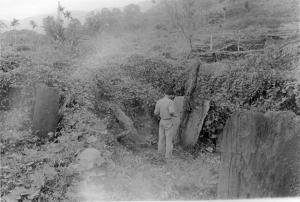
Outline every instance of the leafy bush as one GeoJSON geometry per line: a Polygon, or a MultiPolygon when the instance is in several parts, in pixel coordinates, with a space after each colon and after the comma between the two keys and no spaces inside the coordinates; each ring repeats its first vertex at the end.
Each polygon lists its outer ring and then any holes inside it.
{"type": "MultiPolygon", "coordinates": [[[[107,68],[100,70],[96,77],[96,87],[95,85],[96,100],[100,101],[113,102],[117,103],[124,107],[124,110],[128,113],[130,117],[134,118],[139,114],[145,112],[149,109],[154,108],[155,103],[158,98],[161,94],[159,91],[149,84],[133,80],[127,76],[125,72],[120,69],[120,66],[112,66],[114,67],[107,68]]],[[[101,110],[101,103],[97,103],[98,110],[101,110]]]]}
{"type": "Polygon", "coordinates": [[[201,132],[200,131],[199,141],[208,140],[212,140],[213,142],[222,131],[225,125],[227,120],[230,116],[231,112],[229,108],[225,106],[217,106],[212,100],[210,104],[210,109],[206,118],[205,119],[201,132]]]}
{"type": "Polygon", "coordinates": [[[263,55],[254,55],[249,57],[245,60],[235,65],[230,64],[230,69],[219,75],[200,72],[198,85],[195,93],[198,99],[208,99],[212,101],[210,110],[204,124],[201,136],[209,139],[220,133],[225,124],[227,119],[232,112],[240,110],[250,110],[262,112],[284,110],[290,110],[299,115],[300,113],[300,84],[295,77],[287,77],[287,73],[294,71],[297,66],[295,65],[299,60],[296,49],[291,49],[284,46],[284,49],[275,45],[271,48],[269,47],[263,55]]]}
{"type": "Polygon", "coordinates": [[[0,56],[0,71],[7,72],[17,68],[21,66],[22,65],[31,65],[31,60],[18,54],[4,54],[0,56]]]}
{"type": "Polygon", "coordinates": [[[127,75],[134,79],[136,79],[146,84],[151,84],[155,88],[162,92],[172,87],[178,94],[183,94],[184,90],[185,83],[187,78],[188,69],[183,66],[185,65],[175,65],[162,58],[149,58],[137,55],[129,57],[127,64],[121,67],[127,72],[127,75]]]}
{"type": "Polygon", "coordinates": [[[12,81],[11,77],[7,74],[0,73],[0,110],[6,109],[8,105],[8,100],[7,98],[8,90],[12,82],[12,81]]]}
{"type": "Polygon", "coordinates": [[[17,51],[20,51],[18,52],[23,51],[27,51],[31,50],[31,48],[25,45],[22,45],[17,47],[17,51]]]}

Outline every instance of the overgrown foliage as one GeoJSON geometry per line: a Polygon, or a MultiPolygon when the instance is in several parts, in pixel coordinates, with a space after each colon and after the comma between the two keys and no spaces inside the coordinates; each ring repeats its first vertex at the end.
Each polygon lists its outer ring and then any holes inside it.
{"type": "MultiPolygon", "coordinates": [[[[215,198],[216,171],[218,159],[209,157],[204,161],[214,159],[213,163],[203,163],[202,159],[194,160],[192,156],[180,150],[175,149],[175,161],[171,163],[171,168],[162,166],[152,150],[144,150],[137,155],[123,147],[116,140],[115,135],[121,133],[122,129],[114,118],[106,103],[118,104],[127,115],[134,120],[135,126],[142,135],[154,134],[150,142],[156,144],[157,132],[157,119],[152,126],[154,104],[168,88],[173,88],[177,95],[183,95],[189,71],[180,36],[177,37],[178,28],[169,21],[161,4],[157,4],[155,8],[144,14],[137,5],[129,5],[122,11],[118,9],[104,9],[99,12],[90,13],[84,25],[72,17],[70,12],[60,8],[64,18],[62,22],[51,17],[45,19],[45,28],[48,38],[30,31],[13,31],[3,34],[4,44],[1,50],[0,83],[0,104],[1,188],[1,197],[5,196],[22,201],[74,201],[66,196],[67,188],[78,175],[69,168],[69,164],[75,160],[77,154],[87,146],[92,146],[107,154],[106,160],[108,173],[103,184],[107,185],[113,199],[135,199],[142,196],[136,190],[152,191],[148,194],[156,199],[184,199],[215,198]],[[8,91],[15,85],[33,90],[35,84],[41,82],[58,89],[61,95],[60,105],[66,104],[56,133],[50,137],[48,142],[44,142],[31,134],[32,101],[19,99],[20,105],[6,108],[8,91]],[[103,134],[99,132],[100,118],[106,122],[109,132],[103,134]],[[94,145],[89,142],[89,137],[99,139],[94,145]],[[89,42],[81,40],[84,34],[89,42]],[[210,169],[215,173],[211,179],[210,169]],[[69,53],[78,51],[77,55],[69,53]],[[125,62],[122,57],[128,57],[125,62]],[[199,166],[202,172],[199,176],[199,166]]],[[[217,63],[204,64],[198,76],[198,83],[194,99],[209,99],[211,103],[210,110],[205,120],[198,144],[194,150],[196,156],[205,150],[206,142],[213,144],[233,111],[240,110],[266,111],[273,110],[290,110],[300,115],[300,88],[299,81],[293,74],[299,63],[299,46],[297,40],[288,38],[281,43],[266,44],[264,55],[255,54],[233,61],[223,60],[217,63]]],[[[186,3],[179,11],[179,21],[188,37],[194,40],[198,31],[220,32],[233,29],[253,28],[253,39],[249,40],[262,40],[255,32],[257,28],[264,31],[264,26],[279,28],[281,24],[294,15],[293,2],[288,0],[288,7],[283,12],[273,12],[269,5],[271,1],[192,1],[176,1],[186,3]],[[199,16],[204,25],[196,24],[199,16]],[[198,10],[198,2],[203,8],[198,10]]],[[[219,45],[230,40],[225,38],[219,45]]],[[[284,5],[277,0],[275,5],[284,5]]],[[[276,7],[276,11],[280,11],[281,7],[276,7]]]]}
{"type": "Polygon", "coordinates": [[[171,88],[173,88],[175,92],[179,95],[183,95],[184,91],[185,83],[187,79],[187,76],[189,69],[185,67],[185,64],[174,64],[174,62],[169,61],[163,58],[150,58],[142,56],[133,56],[128,59],[128,63],[122,66],[122,67],[127,73],[131,78],[136,79],[146,84],[150,84],[162,93],[171,88]]]}
{"type": "MultiPolygon", "coordinates": [[[[300,84],[296,77],[287,77],[290,71],[295,71],[296,65],[299,61],[299,56],[296,49],[278,46],[273,46],[273,48],[267,49],[264,55],[254,55],[249,57],[235,66],[230,65],[229,69],[220,75],[206,74],[201,74],[199,78],[199,83],[197,91],[198,98],[205,98],[213,101],[212,107],[205,121],[202,135],[210,138],[220,133],[227,119],[232,112],[240,110],[249,110],[262,112],[284,110],[290,110],[299,115],[300,103],[300,84]],[[286,60],[287,56],[291,60],[286,60]]],[[[289,47],[295,47],[290,42],[289,47]]]]}

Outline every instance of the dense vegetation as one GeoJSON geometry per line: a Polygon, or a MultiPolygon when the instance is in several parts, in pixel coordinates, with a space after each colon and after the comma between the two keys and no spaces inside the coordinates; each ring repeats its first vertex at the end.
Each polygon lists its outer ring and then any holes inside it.
{"type": "MultiPolygon", "coordinates": [[[[116,140],[115,136],[123,130],[106,103],[117,103],[134,122],[135,126],[141,134],[145,135],[150,143],[155,145],[157,140],[157,121],[153,115],[154,104],[167,88],[173,87],[177,95],[184,95],[191,60],[200,58],[202,63],[194,99],[210,99],[211,107],[200,135],[199,142],[193,154],[200,155],[208,145],[215,147],[216,138],[220,135],[228,117],[236,110],[268,111],[289,110],[300,116],[300,99],[299,38],[294,33],[299,22],[297,1],[236,0],[181,0],[171,1],[155,1],[152,8],[143,13],[137,5],[128,5],[122,10],[115,8],[89,12],[84,23],[72,17],[72,12],[60,7],[61,18],[48,17],[43,20],[44,34],[34,32],[35,26],[32,22],[33,31],[26,30],[16,31],[19,22],[15,19],[11,30],[1,34],[0,77],[0,115],[1,159],[4,163],[1,168],[1,197],[14,190],[12,197],[26,198],[36,201],[72,201],[66,192],[67,188],[78,175],[68,167],[82,149],[91,144],[88,139],[96,135],[100,140],[92,145],[103,152],[108,169],[124,169],[129,172],[131,167],[130,163],[138,165],[143,163],[141,158],[132,158],[133,154],[116,140]],[[40,82],[58,88],[61,96],[61,106],[67,101],[56,134],[46,142],[36,137],[32,137],[30,129],[35,85],[40,82]],[[263,48],[264,52],[256,52],[232,58],[223,56],[212,62],[205,59],[199,52],[208,51],[211,45],[210,36],[214,34],[213,50],[218,51],[224,47],[230,52],[232,45],[236,43],[237,32],[241,34],[241,46],[245,51],[255,49],[257,43],[263,48]],[[108,129],[108,133],[99,133],[99,118],[106,123],[108,129]],[[22,86],[21,97],[16,98],[10,89],[17,89],[22,86]]],[[[176,186],[172,186],[166,182],[166,191],[158,193],[157,199],[177,199],[182,195],[197,192],[194,199],[215,197],[214,187],[200,192],[192,187],[187,191],[175,182],[176,186]]],[[[185,186],[190,186],[187,181],[193,178],[193,172],[201,165],[197,164],[191,166],[186,163],[182,166],[191,171],[187,176],[185,186]]],[[[123,183],[128,183],[128,179],[120,175],[123,183]]],[[[121,193],[126,192],[121,188],[114,188],[121,193]]],[[[180,174],[179,166],[173,168],[180,174]]]]}

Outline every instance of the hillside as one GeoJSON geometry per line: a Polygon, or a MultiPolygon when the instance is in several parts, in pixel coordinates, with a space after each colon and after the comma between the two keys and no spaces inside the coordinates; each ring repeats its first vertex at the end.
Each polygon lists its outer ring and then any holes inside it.
{"type": "MultiPolygon", "coordinates": [[[[119,200],[199,200],[216,199],[220,165],[220,144],[226,123],[230,120],[237,129],[242,131],[243,127],[237,124],[239,118],[229,119],[232,115],[242,111],[251,111],[250,115],[286,111],[299,119],[300,111],[300,73],[299,3],[295,0],[201,0],[177,0],[161,1],[141,2],[140,7],[132,5],[123,10],[104,10],[98,13],[92,13],[83,21],[86,11],[70,12],[83,23],[64,18],[65,24],[50,18],[43,34],[31,29],[12,30],[1,33],[0,68],[0,121],[1,171],[0,175],[1,197],[8,201],[64,201],[119,200]],[[184,120],[193,121],[192,115],[201,109],[203,100],[210,104],[202,122],[193,145],[175,144],[172,159],[166,159],[157,153],[159,120],[153,113],[156,103],[168,89],[172,89],[176,96],[185,96],[187,100],[182,112],[187,119],[183,119],[179,135],[183,136],[184,120]],[[45,138],[35,128],[48,120],[57,123],[54,131],[46,131],[45,138]],[[44,109],[52,114],[38,120],[36,114],[44,109]]],[[[38,22],[43,16],[28,18],[26,22],[34,18],[38,22]]],[[[259,127],[258,120],[249,127],[252,133],[252,125],[259,127]]],[[[230,131],[227,126],[226,134],[238,135],[230,131]]]]}
{"type": "MultiPolygon", "coordinates": [[[[32,29],[31,24],[30,26],[30,21],[35,21],[38,26],[35,31],[42,33],[43,31],[42,25],[43,19],[47,17],[48,16],[52,16],[56,17],[57,14],[55,12],[53,13],[52,13],[41,15],[34,16],[23,19],[20,19],[20,25],[16,28],[19,30],[28,29],[28,30],[32,29]]],[[[77,19],[82,23],[86,22],[85,21],[85,19],[89,11],[74,10],[70,10],[72,17],[77,19]]],[[[143,1],[142,0],[136,4],[139,5],[139,6],[142,12],[146,12],[148,10],[152,7],[153,7],[153,4],[151,0],[143,1]]],[[[9,30],[10,28],[10,24],[11,22],[7,20],[0,19],[4,23],[9,27],[5,30],[9,30]]],[[[101,11],[102,8],[96,8],[93,10],[97,11],[101,11]]],[[[119,8],[122,9],[122,7],[119,8]]],[[[111,9],[113,8],[108,8],[111,9]]]]}

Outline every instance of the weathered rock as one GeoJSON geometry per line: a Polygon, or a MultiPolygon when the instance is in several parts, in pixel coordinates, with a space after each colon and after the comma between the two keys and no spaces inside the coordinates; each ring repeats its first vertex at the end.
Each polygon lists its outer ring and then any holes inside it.
{"type": "Polygon", "coordinates": [[[89,144],[97,142],[97,137],[93,136],[89,136],[87,139],[87,143],[89,143],[89,144]]]}
{"type": "Polygon", "coordinates": [[[104,159],[101,155],[100,151],[94,148],[87,148],[80,153],[77,158],[77,163],[74,165],[73,166],[74,169],[81,172],[86,171],[87,171],[101,165],[105,160],[104,159]]]}
{"type": "Polygon", "coordinates": [[[10,202],[19,202],[17,201],[21,200],[22,196],[27,195],[28,195],[28,190],[23,187],[16,187],[15,189],[10,192],[10,193],[3,197],[4,200],[10,202]]]}
{"type": "Polygon", "coordinates": [[[37,87],[36,96],[33,119],[33,134],[37,135],[41,137],[45,138],[49,132],[55,132],[58,122],[59,99],[58,89],[48,87],[47,86],[42,84],[37,87]]]}
{"type": "Polygon", "coordinates": [[[300,160],[299,156],[300,148],[300,117],[291,112],[270,112],[265,114],[250,112],[240,112],[234,114],[227,122],[223,132],[223,136],[221,146],[221,161],[220,174],[218,188],[218,198],[243,198],[300,196],[300,160]]]}

